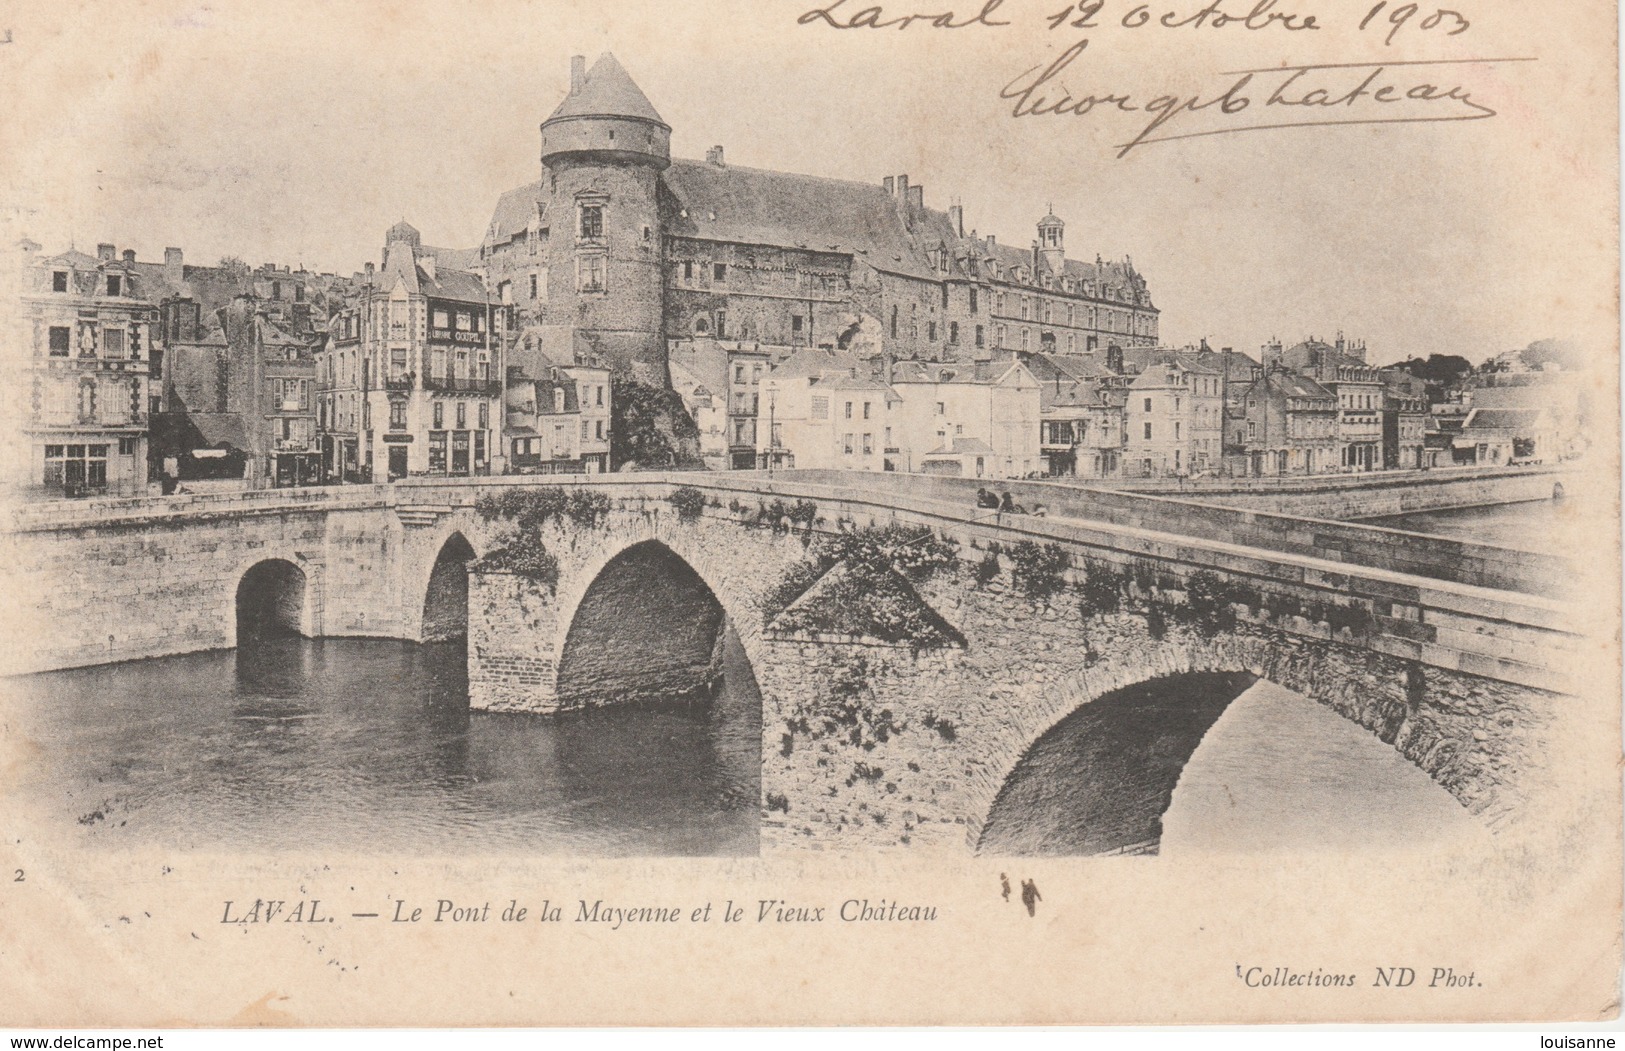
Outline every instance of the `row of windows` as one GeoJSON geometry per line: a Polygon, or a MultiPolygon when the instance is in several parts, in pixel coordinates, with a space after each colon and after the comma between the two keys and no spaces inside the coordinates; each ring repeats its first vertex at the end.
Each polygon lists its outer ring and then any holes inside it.
{"type": "MultiPolygon", "coordinates": [[[[88,324],[79,326],[78,357],[101,357],[109,359],[139,358],[140,330],[126,327],[100,327],[88,324]]],[[[73,330],[71,326],[50,326],[48,330],[48,354],[53,357],[69,357],[73,352],[73,330]]]]}

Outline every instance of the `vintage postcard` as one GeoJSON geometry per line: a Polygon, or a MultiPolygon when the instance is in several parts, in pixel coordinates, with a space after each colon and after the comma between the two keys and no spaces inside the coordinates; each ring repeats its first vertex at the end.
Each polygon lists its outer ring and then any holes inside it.
{"type": "Polygon", "coordinates": [[[369,1026],[1595,1021],[1618,1017],[1621,950],[1618,102],[1615,5],[1449,0],[767,0],[105,4],[0,2],[0,420],[4,421],[0,619],[0,1025],[369,1026]]]}

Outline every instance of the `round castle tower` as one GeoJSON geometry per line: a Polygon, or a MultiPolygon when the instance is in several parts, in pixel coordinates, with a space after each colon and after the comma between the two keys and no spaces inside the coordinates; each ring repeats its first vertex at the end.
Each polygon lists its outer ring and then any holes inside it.
{"type": "Polygon", "coordinates": [[[667,382],[666,350],[663,334],[663,247],[658,206],[659,174],[670,165],[670,129],[616,59],[607,52],[587,71],[583,57],[572,58],[570,93],[540,128],[549,231],[548,244],[547,319],[540,348],[557,364],[570,364],[583,354],[597,354],[618,374],[662,388],[667,382]]]}

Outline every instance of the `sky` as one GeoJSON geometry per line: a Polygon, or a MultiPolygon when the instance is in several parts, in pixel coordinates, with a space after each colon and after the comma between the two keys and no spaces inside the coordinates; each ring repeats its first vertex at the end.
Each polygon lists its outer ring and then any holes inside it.
{"type": "MultiPolygon", "coordinates": [[[[430,244],[465,248],[480,242],[499,193],[539,177],[538,126],[567,90],[569,55],[613,50],[673,129],[673,153],[692,158],[721,143],[730,163],[873,182],[906,172],[934,208],[963,203],[967,226],[1025,247],[1047,208],[1064,218],[1070,256],[1134,259],[1162,313],[1162,342],[1254,350],[1268,339],[1364,338],[1377,362],[1451,352],[1477,360],[1543,337],[1571,337],[1613,351],[1617,156],[1606,151],[1614,104],[1605,71],[1582,58],[1583,19],[1555,27],[1478,12],[1465,39],[1365,37],[1352,28],[1363,5],[1330,0],[1285,5],[1336,24],[1317,35],[1211,27],[1131,32],[1112,20],[1132,4],[1108,0],[1100,29],[1048,31],[1044,18],[1061,0],[1003,0],[1004,28],[849,30],[797,25],[797,15],[829,0],[504,2],[464,8],[396,0],[332,10],[303,2],[203,5],[136,1],[81,10],[70,4],[23,4],[12,13],[11,44],[0,46],[0,83],[9,113],[0,128],[0,157],[14,158],[0,193],[0,223],[55,250],[110,241],[149,260],[178,245],[191,263],[213,263],[225,255],[348,273],[379,259],[384,229],[405,217],[430,244]],[[1469,68],[1463,82],[1500,112],[1494,120],[1220,135],[1145,146],[1120,159],[1112,148],[1145,122],[1102,110],[1084,117],[1014,118],[999,89],[1086,36],[1090,45],[1057,82],[1076,94],[1209,92],[1226,71],[1295,63],[1518,55],[1538,62],[1469,68]]],[[[887,11],[943,12],[952,2],[919,0],[887,11]]]]}

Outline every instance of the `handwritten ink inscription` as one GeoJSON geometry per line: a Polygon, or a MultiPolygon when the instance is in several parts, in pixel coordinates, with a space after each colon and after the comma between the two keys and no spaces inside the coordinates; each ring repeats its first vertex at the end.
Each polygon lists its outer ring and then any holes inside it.
{"type": "MultiPolygon", "coordinates": [[[[1217,73],[1211,89],[1183,95],[1129,89],[1115,84],[1084,92],[1072,88],[1086,65],[1079,61],[1092,44],[1087,35],[1071,44],[1057,58],[1029,66],[998,89],[1013,118],[1131,118],[1125,139],[1112,147],[1120,159],[1150,144],[1211,136],[1292,128],[1478,121],[1497,116],[1494,106],[1475,96],[1468,80],[1485,66],[1536,61],[1534,57],[1478,57],[1406,61],[1294,64],[1217,73]]],[[[1452,8],[1378,0],[1356,21],[1329,23],[1307,9],[1289,10],[1284,0],[1223,0],[1129,4],[1127,0],[1076,0],[1040,19],[1050,30],[1131,31],[1213,30],[1295,34],[1335,29],[1356,37],[1376,37],[1387,48],[1403,35],[1461,36],[1474,25],[1466,13],[1452,8]]],[[[797,24],[837,30],[906,30],[914,28],[983,31],[1005,30],[1019,21],[1016,2],[986,0],[979,9],[900,12],[880,5],[858,6],[863,0],[830,0],[802,12],[797,24]]]]}
{"type": "Polygon", "coordinates": [[[1150,117],[1134,137],[1116,146],[1119,159],[1141,146],[1190,138],[1295,127],[1481,120],[1496,116],[1496,110],[1474,99],[1470,90],[1451,75],[1454,67],[1532,61],[1526,57],[1408,62],[1327,64],[1231,71],[1219,75],[1230,79],[1206,94],[1141,96],[1112,90],[1076,95],[1058,85],[1058,78],[1088,48],[1087,39],[1072,45],[1047,67],[1026,70],[1003,88],[999,97],[1013,101],[1012,117],[1086,117],[1100,113],[1142,114],[1150,117]]]}

